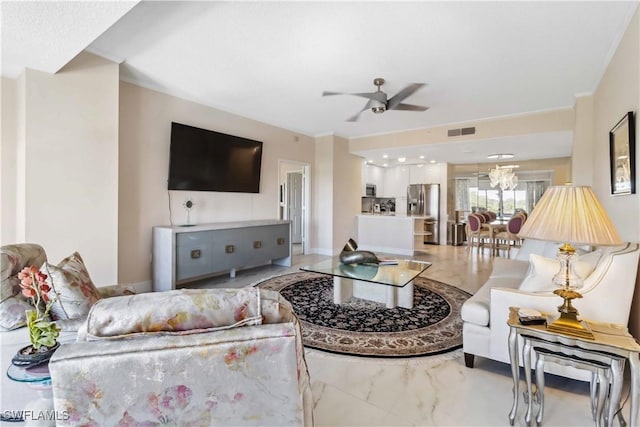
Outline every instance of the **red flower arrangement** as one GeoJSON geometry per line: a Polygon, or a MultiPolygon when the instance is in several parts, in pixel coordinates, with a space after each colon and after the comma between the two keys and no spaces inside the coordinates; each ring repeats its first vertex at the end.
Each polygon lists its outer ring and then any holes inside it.
{"type": "Polygon", "coordinates": [[[35,267],[25,267],[18,275],[23,295],[31,299],[36,310],[26,310],[27,324],[30,334],[30,341],[34,350],[38,350],[43,346],[49,348],[55,346],[59,335],[60,330],[54,323],[50,321],[49,314],[51,307],[57,298],[50,298],[51,287],[47,284],[46,280],[48,276],[40,271],[35,267]]]}

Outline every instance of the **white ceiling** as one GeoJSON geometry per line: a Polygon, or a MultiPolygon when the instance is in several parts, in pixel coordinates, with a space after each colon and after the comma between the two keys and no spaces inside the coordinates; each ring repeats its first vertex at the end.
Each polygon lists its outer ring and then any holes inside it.
{"type": "MultiPolygon", "coordinates": [[[[505,2],[143,2],[2,2],[2,76],[16,77],[25,66],[54,73],[84,48],[121,63],[121,79],[310,136],[329,134],[352,137],[392,132],[572,106],[576,95],[594,91],[639,2],[635,1],[505,2]],[[377,116],[367,110],[356,123],[344,121],[364,106],[366,99],[352,96],[321,97],[322,91],[367,92],[375,90],[371,80],[382,76],[387,82],[382,88],[391,96],[411,82],[429,83],[404,102],[432,107],[425,112],[389,111],[377,116]]],[[[565,132],[528,138],[486,141],[484,151],[477,142],[472,149],[451,150],[436,146],[429,147],[429,155],[443,162],[473,157],[464,151],[499,152],[519,150],[518,156],[548,157],[549,151],[564,156],[571,154],[571,136],[565,132]]],[[[417,157],[417,151],[403,155],[417,157]]]]}

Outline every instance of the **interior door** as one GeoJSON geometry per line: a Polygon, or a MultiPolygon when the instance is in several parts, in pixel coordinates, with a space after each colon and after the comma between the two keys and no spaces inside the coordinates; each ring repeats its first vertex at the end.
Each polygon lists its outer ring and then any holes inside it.
{"type": "Polygon", "coordinates": [[[293,244],[302,243],[302,222],[303,215],[302,188],[303,184],[302,173],[298,172],[287,173],[287,181],[288,219],[291,220],[291,240],[293,244]]]}

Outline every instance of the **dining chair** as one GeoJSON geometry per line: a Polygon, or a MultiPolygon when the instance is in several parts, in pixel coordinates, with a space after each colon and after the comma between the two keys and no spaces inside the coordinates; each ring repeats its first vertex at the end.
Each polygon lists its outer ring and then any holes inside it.
{"type": "Polygon", "coordinates": [[[488,243],[490,244],[490,234],[489,230],[482,227],[482,225],[485,221],[484,216],[477,214],[470,214],[467,219],[468,233],[467,232],[468,247],[469,251],[473,246],[478,246],[478,249],[482,248],[488,243]]]}
{"type": "Polygon", "coordinates": [[[512,247],[517,247],[521,246],[522,240],[518,235],[522,226],[527,218],[523,214],[517,213],[511,217],[507,224],[506,230],[500,232],[495,235],[493,240],[494,248],[494,252],[498,255],[500,250],[507,250],[507,257],[510,257],[510,251],[512,247]]]}

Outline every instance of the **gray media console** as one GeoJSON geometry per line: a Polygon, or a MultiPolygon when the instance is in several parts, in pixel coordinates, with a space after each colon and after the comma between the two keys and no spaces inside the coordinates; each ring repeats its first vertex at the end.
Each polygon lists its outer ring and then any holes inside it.
{"type": "Polygon", "coordinates": [[[233,278],[237,269],[252,267],[272,263],[285,266],[291,266],[290,221],[276,220],[258,220],[207,224],[189,227],[175,226],[153,226],[153,291],[165,291],[175,289],[177,284],[185,283],[222,273],[229,272],[233,278]]]}

